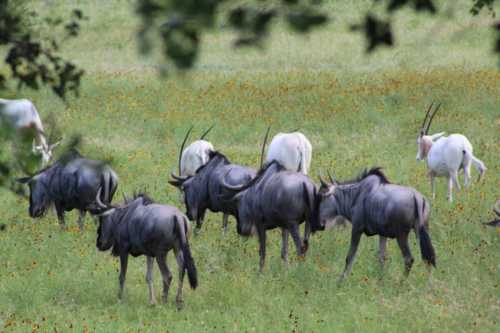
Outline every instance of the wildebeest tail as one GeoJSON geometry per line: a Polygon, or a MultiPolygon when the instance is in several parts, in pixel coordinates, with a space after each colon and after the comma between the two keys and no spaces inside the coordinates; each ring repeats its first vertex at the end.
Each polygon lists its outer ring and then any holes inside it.
{"type": "Polygon", "coordinates": [[[434,248],[432,244],[430,236],[427,229],[427,224],[424,220],[428,218],[428,208],[428,204],[426,200],[422,197],[419,198],[415,197],[416,216],[418,220],[418,226],[417,224],[419,242],[421,253],[422,258],[426,263],[430,264],[436,268],[436,257],[434,248]]]}
{"type": "Polygon", "coordinates": [[[303,183],[303,193],[304,199],[307,205],[308,209],[306,216],[306,223],[309,223],[312,232],[320,230],[324,230],[324,227],[320,226],[318,216],[318,205],[319,201],[317,197],[316,189],[314,187],[313,191],[310,191],[305,183],[303,183]]]}
{"type": "Polygon", "coordinates": [[[190,248],[187,236],[188,229],[188,225],[189,221],[185,218],[180,220],[176,215],[175,217],[176,225],[176,229],[179,238],[184,261],[184,270],[187,270],[188,278],[191,288],[194,289],[198,286],[197,271],[194,260],[191,254],[190,248]]]}

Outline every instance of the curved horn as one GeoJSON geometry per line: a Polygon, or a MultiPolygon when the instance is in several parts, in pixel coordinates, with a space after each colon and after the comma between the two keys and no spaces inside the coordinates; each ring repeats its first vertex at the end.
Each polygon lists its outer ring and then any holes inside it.
{"type": "Polygon", "coordinates": [[[109,207],[103,203],[102,202],[100,198],[101,194],[102,186],[100,187],[99,188],[97,192],[96,198],[96,202],[99,207],[103,209],[107,209],[109,207]]]}
{"type": "Polygon", "coordinates": [[[332,184],[336,184],[337,182],[335,179],[335,177],[332,177],[332,175],[328,169],[327,172],[329,179],[332,184]]]}
{"type": "Polygon", "coordinates": [[[430,112],[434,104],[434,102],[431,102],[431,103],[428,109],[427,110],[426,115],[423,122],[421,126],[421,131],[423,135],[425,132],[426,123],[430,112]]]}
{"type": "Polygon", "coordinates": [[[260,166],[261,169],[263,164],[264,158],[264,154],[265,148],[267,141],[271,126],[269,125],[266,132],[264,139],[264,140],[261,151],[260,166]]]}
{"type": "Polygon", "coordinates": [[[128,199],[123,191],[122,192],[122,195],[125,205],[128,201],[128,199]]]}
{"type": "Polygon", "coordinates": [[[320,172],[319,177],[319,178],[321,185],[321,186],[328,187],[328,183],[324,180],[320,172]]]}
{"type": "Polygon", "coordinates": [[[495,215],[500,216],[500,200],[497,200],[494,206],[493,211],[497,214],[495,215]]]}
{"type": "Polygon", "coordinates": [[[180,176],[181,172],[181,160],[184,147],[187,140],[190,134],[194,127],[193,125],[192,125],[187,132],[181,145],[179,156],[178,165],[179,170],[178,171],[180,176]]]}
{"type": "Polygon", "coordinates": [[[177,176],[173,173],[171,173],[171,177],[176,180],[179,181],[183,182],[187,180],[190,177],[186,176],[177,176]]]}
{"type": "Polygon", "coordinates": [[[215,125],[214,123],[213,125],[206,130],[201,136],[199,140],[203,140],[210,131],[212,130],[215,125]]]}
{"type": "Polygon", "coordinates": [[[432,114],[429,119],[425,132],[426,136],[427,135],[430,128],[431,123],[435,115],[439,109],[441,105],[441,102],[434,110],[432,113],[432,114]]]}

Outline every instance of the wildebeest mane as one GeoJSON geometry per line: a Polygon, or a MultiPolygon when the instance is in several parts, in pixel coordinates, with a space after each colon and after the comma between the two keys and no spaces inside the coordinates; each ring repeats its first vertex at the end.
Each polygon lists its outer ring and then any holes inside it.
{"type": "Polygon", "coordinates": [[[349,180],[341,182],[338,183],[341,185],[345,185],[354,184],[359,182],[370,176],[377,176],[383,184],[390,184],[390,182],[386,176],[382,171],[382,167],[373,167],[370,169],[364,169],[356,178],[349,180]]]}
{"type": "Polygon", "coordinates": [[[133,196],[131,200],[127,201],[127,203],[134,201],[137,199],[142,198],[142,204],[145,206],[155,203],[154,199],[151,198],[147,193],[143,191],[138,191],[140,192],[134,192],[133,196]]]}

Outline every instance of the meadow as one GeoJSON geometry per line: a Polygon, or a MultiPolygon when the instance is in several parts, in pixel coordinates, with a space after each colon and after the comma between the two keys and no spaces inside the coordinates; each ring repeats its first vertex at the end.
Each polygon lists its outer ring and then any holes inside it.
{"type": "MultiPolygon", "coordinates": [[[[28,217],[28,202],[0,189],[0,222],[7,225],[0,235],[0,331],[5,332],[266,332],[458,332],[492,332],[500,330],[500,231],[481,225],[493,218],[492,206],[499,197],[500,72],[492,50],[491,18],[484,14],[472,18],[467,11],[470,1],[439,2],[442,13],[439,19],[403,11],[394,23],[398,35],[403,36],[395,50],[380,50],[367,57],[362,38],[349,32],[348,23],[357,20],[372,1],[327,2],[338,14],[330,25],[309,36],[296,36],[278,24],[264,50],[232,50],[230,31],[214,32],[204,37],[203,51],[195,71],[161,80],[157,72],[158,53],[146,59],[138,56],[135,35],[137,23],[128,1],[33,1],[32,7],[42,15],[60,14],[78,5],[88,17],[80,39],[67,43],[64,53],[87,71],[79,97],[64,103],[48,91],[21,90],[8,97],[30,97],[43,117],[53,114],[65,140],[78,133],[84,137],[80,151],[88,157],[109,159],[121,180],[115,202],[121,201],[121,190],[128,194],[143,188],[158,202],[180,206],[178,191],[167,183],[171,171],[176,171],[179,147],[187,129],[194,124],[197,137],[212,124],[216,124],[208,139],[233,162],[258,167],[263,134],[270,124],[272,134],[299,128],[313,143],[312,177],[317,181],[320,171],[332,170],[339,179],[349,179],[370,166],[382,166],[391,182],[413,186],[430,199],[430,187],[425,163],[415,161],[417,133],[428,105],[433,100],[443,103],[430,131],[463,132],[473,144],[475,155],[484,161],[488,168],[484,182],[456,193],[452,205],[446,200],[446,180],[438,179],[436,200],[431,200],[430,234],[437,254],[437,267],[428,274],[413,233],[410,237],[415,264],[408,279],[403,279],[403,260],[395,241],[388,242],[388,261],[383,273],[375,256],[379,238],[363,236],[352,273],[340,287],[335,282],[342,271],[349,244],[350,226],[336,227],[313,235],[305,261],[295,258],[290,244],[290,263],[287,267],[280,259],[281,234],[277,229],[268,233],[266,266],[263,274],[258,273],[258,239],[238,237],[233,217],[227,235],[222,234],[222,215],[208,214],[201,233],[190,239],[201,285],[194,291],[184,284],[185,308],[177,312],[172,290],[167,304],[148,306],[144,256],[129,261],[124,301],[117,300],[119,260],[96,249],[96,224],[87,216],[84,232],[78,231],[76,211],[67,215],[68,231],[61,231],[52,212],[37,222],[28,217]]],[[[157,296],[161,291],[160,274],[156,266],[154,276],[157,296]]],[[[176,269],[172,254],[168,263],[176,269]]]]}

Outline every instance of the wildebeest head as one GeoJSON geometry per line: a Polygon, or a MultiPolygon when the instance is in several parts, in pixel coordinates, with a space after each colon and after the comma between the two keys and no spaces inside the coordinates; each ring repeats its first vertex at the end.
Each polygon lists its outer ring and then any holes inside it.
{"type": "Polygon", "coordinates": [[[30,203],[29,208],[29,213],[32,218],[37,218],[42,217],[49,207],[52,202],[46,185],[45,183],[44,174],[45,173],[41,172],[36,175],[32,177],[25,177],[16,180],[23,184],[28,184],[30,192],[29,199],[30,203]]]}
{"type": "Polygon", "coordinates": [[[115,211],[116,213],[117,208],[111,205],[106,205],[102,202],[100,198],[101,194],[101,188],[99,188],[96,197],[96,201],[98,208],[93,213],[98,216],[99,224],[97,232],[97,237],[96,244],[97,248],[101,251],[105,251],[109,249],[113,246],[115,242],[115,238],[113,232],[116,216],[114,216],[115,211]]]}
{"type": "Polygon", "coordinates": [[[329,174],[330,178],[330,183],[328,183],[320,176],[320,181],[321,185],[318,192],[318,196],[317,200],[319,201],[317,208],[318,211],[316,212],[318,221],[315,222],[323,229],[327,223],[333,221],[339,214],[338,204],[337,200],[333,194],[335,193],[335,188],[339,185],[329,174]]]}
{"type": "Polygon", "coordinates": [[[436,140],[445,134],[444,132],[439,133],[432,135],[428,134],[432,120],[442,104],[438,104],[436,108],[431,112],[434,103],[431,103],[428,109],[417,138],[417,144],[418,148],[416,158],[417,162],[418,161],[424,160],[427,156],[432,146],[434,140],[436,140]]]}

